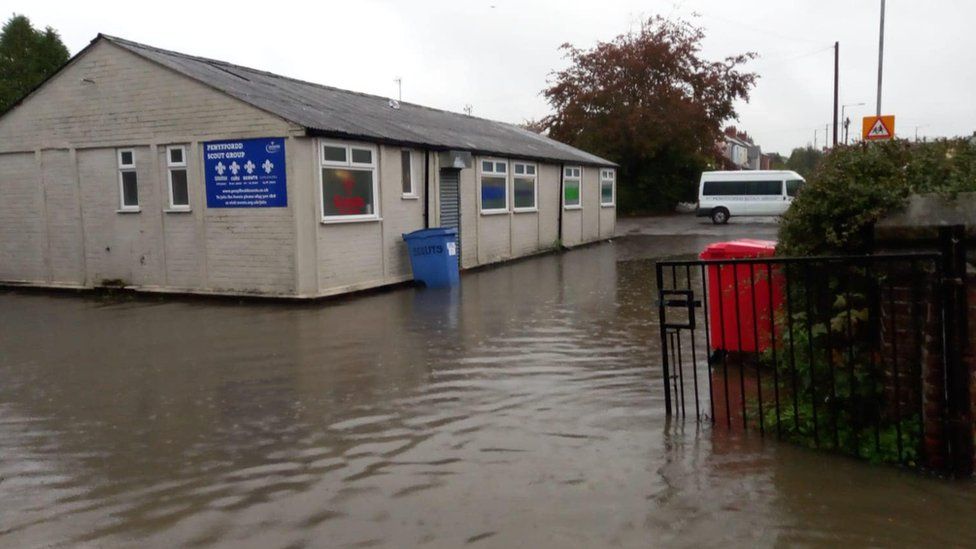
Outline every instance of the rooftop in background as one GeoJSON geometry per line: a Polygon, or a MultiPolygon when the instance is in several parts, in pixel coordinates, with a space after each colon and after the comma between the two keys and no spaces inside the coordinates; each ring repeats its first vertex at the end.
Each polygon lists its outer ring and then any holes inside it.
{"type": "Polygon", "coordinates": [[[350,91],[303,81],[224,62],[161,49],[100,33],[91,43],[104,40],[305,128],[309,134],[342,138],[358,139],[439,149],[460,149],[479,153],[565,162],[614,166],[612,162],[512,124],[489,120],[403,102],[394,109],[389,98],[350,91]]]}

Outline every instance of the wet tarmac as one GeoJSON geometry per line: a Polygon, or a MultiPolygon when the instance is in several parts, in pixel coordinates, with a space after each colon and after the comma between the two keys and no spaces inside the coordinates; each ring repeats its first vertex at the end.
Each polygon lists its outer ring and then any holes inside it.
{"type": "Polygon", "coordinates": [[[645,547],[668,546],[976,546],[976,486],[970,482],[949,482],[686,422],[666,420],[659,371],[653,259],[697,251],[715,236],[632,236],[609,243],[466,274],[460,292],[404,289],[311,305],[88,297],[7,292],[0,294],[0,547],[120,546],[157,547],[645,547]]]}

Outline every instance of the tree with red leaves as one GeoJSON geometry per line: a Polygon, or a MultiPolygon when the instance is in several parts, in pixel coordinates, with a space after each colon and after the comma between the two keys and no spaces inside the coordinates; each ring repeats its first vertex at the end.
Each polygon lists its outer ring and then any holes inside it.
{"type": "Polygon", "coordinates": [[[702,29],[688,22],[655,16],[643,22],[639,30],[621,35],[609,42],[601,42],[591,49],[581,49],[568,44],[561,46],[572,65],[551,75],[548,88],[542,92],[555,112],[538,123],[552,137],[619,163],[618,207],[624,214],[672,209],[679,200],[695,201],[698,177],[714,160],[716,142],[721,138],[723,123],[737,117],[734,105],[736,100],[746,100],[758,76],[741,70],[741,66],[757,56],[749,52],[716,61],[701,58],[702,29]]]}

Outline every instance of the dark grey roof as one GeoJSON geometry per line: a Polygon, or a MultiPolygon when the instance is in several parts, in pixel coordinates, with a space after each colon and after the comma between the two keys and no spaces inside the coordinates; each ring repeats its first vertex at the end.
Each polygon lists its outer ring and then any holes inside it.
{"type": "Polygon", "coordinates": [[[177,53],[105,35],[98,35],[109,42],[302,127],[314,134],[349,137],[422,146],[437,149],[462,149],[478,153],[495,154],[536,159],[613,166],[612,162],[512,124],[489,120],[403,102],[398,109],[391,108],[387,98],[315,84],[214,60],[177,53]]]}

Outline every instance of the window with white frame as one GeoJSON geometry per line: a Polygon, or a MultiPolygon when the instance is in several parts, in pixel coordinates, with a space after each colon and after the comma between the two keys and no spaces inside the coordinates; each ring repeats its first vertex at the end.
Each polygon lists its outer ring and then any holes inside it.
{"type": "Polygon", "coordinates": [[[614,206],[615,202],[615,169],[602,168],[600,172],[601,206],[614,206]]]}
{"type": "Polygon", "coordinates": [[[483,159],[481,163],[480,191],[481,195],[481,212],[486,213],[499,213],[508,211],[507,192],[508,188],[507,171],[507,161],[493,159],[483,159]]]}
{"type": "Polygon", "coordinates": [[[564,167],[563,180],[563,204],[566,209],[576,209],[581,208],[581,190],[582,168],[577,166],[569,166],[564,167]]]}
{"type": "Polygon", "coordinates": [[[329,142],[321,142],[320,149],[322,205],[322,221],[350,221],[378,219],[377,180],[376,172],[377,160],[377,152],[375,146],[329,142]]]}
{"type": "Polygon", "coordinates": [[[121,149],[117,151],[119,178],[120,200],[120,209],[126,211],[139,211],[139,205],[138,186],[135,157],[133,149],[121,149]]]}
{"type": "Polygon", "coordinates": [[[537,211],[537,180],[536,165],[527,163],[515,162],[513,165],[513,201],[514,211],[520,212],[537,211]]]}
{"type": "Polygon", "coordinates": [[[415,180],[415,176],[413,168],[412,150],[401,150],[402,197],[407,198],[416,198],[417,195],[414,188],[415,180]]]}
{"type": "Polygon", "coordinates": [[[188,183],[188,176],[186,150],[185,146],[169,146],[166,152],[168,177],[169,195],[169,201],[170,209],[177,210],[190,210],[188,183]]]}

